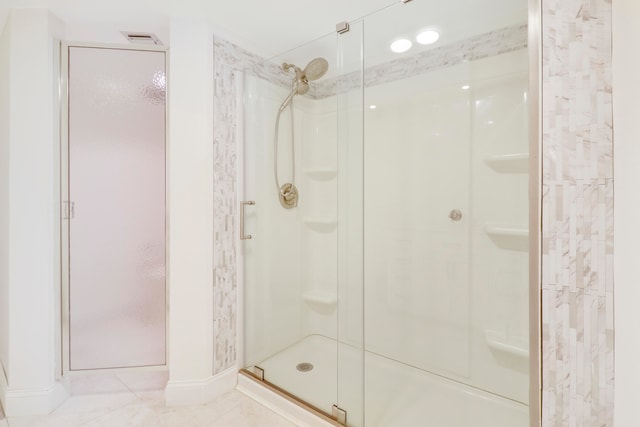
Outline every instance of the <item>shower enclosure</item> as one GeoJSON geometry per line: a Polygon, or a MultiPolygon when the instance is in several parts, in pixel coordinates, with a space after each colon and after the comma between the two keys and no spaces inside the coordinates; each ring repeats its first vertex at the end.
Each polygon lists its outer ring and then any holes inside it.
{"type": "Polygon", "coordinates": [[[448,5],[420,0],[395,4],[337,27],[341,30],[275,57],[244,73],[244,187],[241,191],[244,273],[245,373],[348,426],[385,426],[445,425],[449,427],[523,427],[529,425],[529,176],[527,0],[493,0],[489,3],[472,0],[457,0],[448,5]],[[304,65],[318,57],[328,60],[327,72],[298,91],[304,65]],[[298,203],[287,210],[281,202],[289,194],[284,180],[294,176],[298,203]],[[429,45],[414,41],[425,30],[436,31],[441,38],[429,45]],[[414,43],[408,51],[395,53],[388,46],[403,37],[414,43]]]}

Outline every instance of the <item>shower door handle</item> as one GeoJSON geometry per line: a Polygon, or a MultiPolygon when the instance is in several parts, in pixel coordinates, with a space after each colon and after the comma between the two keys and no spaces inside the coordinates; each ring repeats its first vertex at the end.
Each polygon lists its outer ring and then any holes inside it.
{"type": "Polygon", "coordinates": [[[64,211],[63,219],[66,220],[74,219],[75,215],[75,202],[71,201],[63,201],[64,211]]]}
{"type": "Polygon", "coordinates": [[[247,240],[252,239],[252,235],[245,235],[245,206],[248,205],[255,205],[255,201],[241,201],[240,204],[240,240],[247,240]]]}

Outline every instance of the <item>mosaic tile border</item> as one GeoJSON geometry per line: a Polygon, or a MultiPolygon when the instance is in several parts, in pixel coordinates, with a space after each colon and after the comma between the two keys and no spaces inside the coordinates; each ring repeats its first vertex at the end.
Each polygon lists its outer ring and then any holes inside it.
{"type": "MultiPolygon", "coordinates": [[[[474,37],[422,52],[416,55],[404,57],[367,68],[364,74],[365,86],[370,87],[403,79],[445,68],[451,67],[461,63],[480,59],[527,48],[528,38],[527,24],[509,27],[481,34],[474,37]]],[[[357,71],[323,81],[316,82],[314,86],[314,98],[324,98],[349,91],[359,87],[361,83],[360,71],[357,71]]]]}
{"type": "Polygon", "coordinates": [[[613,427],[614,368],[613,363],[614,338],[613,311],[613,143],[611,67],[611,0],[543,0],[543,15],[543,76],[542,237],[542,385],[542,423],[543,427],[584,426],[613,427]]]}
{"type": "Polygon", "coordinates": [[[237,225],[237,198],[238,149],[237,132],[242,123],[238,110],[238,80],[244,70],[262,78],[287,88],[290,84],[288,76],[277,66],[225,40],[215,37],[214,42],[214,217],[214,282],[213,286],[214,354],[213,366],[215,375],[236,365],[238,356],[238,304],[237,273],[238,268],[237,225]]]}

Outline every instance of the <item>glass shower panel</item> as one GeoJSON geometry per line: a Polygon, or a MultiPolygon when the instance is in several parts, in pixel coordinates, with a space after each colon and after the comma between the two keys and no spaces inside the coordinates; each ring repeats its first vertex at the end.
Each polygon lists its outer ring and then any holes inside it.
{"type": "Polygon", "coordinates": [[[364,395],[363,384],[364,379],[363,298],[364,286],[363,263],[363,152],[364,148],[363,121],[363,100],[362,49],[364,25],[362,21],[350,22],[349,31],[337,36],[337,54],[338,76],[333,84],[338,110],[337,118],[338,138],[338,357],[338,407],[346,412],[347,426],[363,426],[364,395]]]}
{"type": "Polygon", "coordinates": [[[165,324],[166,320],[165,283],[165,58],[164,52],[77,47],[69,47],[69,201],[64,204],[69,221],[69,310],[70,370],[78,370],[156,365],[165,365],[165,324]]]}
{"type": "Polygon", "coordinates": [[[244,180],[242,196],[243,203],[245,232],[253,237],[243,240],[245,327],[245,366],[247,371],[264,377],[265,381],[295,396],[327,414],[331,414],[333,405],[337,402],[337,177],[336,105],[335,96],[326,96],[321,90],[336,74],[335,51],[335,33],[244,70],[244,180]],[[286,208],[281,202],[281,185],[294,184],[298,192],[297,206],[286,208]],[[318,68],[311,70],[310,63],[319,64],[318,57],[326,58],[329,68],[325,75],[318,75],[318,68]],[[308,82],[295,80],[297,66],[299,74],[308,72],[308,82]],[[276,120],[278,124],[277,148],[275,142],[276,120]]]}
{"type": "Polygon", "coordinates": [[[526,43],[527,1],[493,0],[490,4],[468,0],[457,0],[447,7],[429,2],[409,2],[366,17],[364,37],[364,308],[365,426],[421,426],[427,418],[432,425],[522,427],[528,424],[528,314],[527,227],[528,222],[527,179],[527,60],[526,43]],[[438,29],[441,38],[433,45],[418,44],[416,36],[425,29],[438,29]],[[393,53],[388,45],[402,36],[414,45],[405,53],[393,53]]]}

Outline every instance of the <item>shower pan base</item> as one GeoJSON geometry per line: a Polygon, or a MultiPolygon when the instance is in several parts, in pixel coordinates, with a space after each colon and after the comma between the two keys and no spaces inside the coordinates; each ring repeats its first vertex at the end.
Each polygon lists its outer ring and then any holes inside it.
{"type": "MultiPolygon", "coordinates": [[[[280,392],[291,401],[299,399],[320,410],[317,414],[329,414],[334,403],[347,411],[347,425],[373,427],[415,427],[429,420],[431,425],[445,425],[449,427],[528,427],[529,417],[527,405],[467,386],[367,351],[363,352],[356,348],[319,335],[311,335],[257,364],[264,372],[266,384],[278,384],[272,391],[276,393],[280,392]],[[362,415],[361,386],[364,368],[364,394],[366,413],[362,415]],[[301,371],[295,368],[301,363],[313,364],[313,370],[301,371]]],[[[337,425],[334,421],[326,419],[318,426],[337,425]]],[[[269,406],[274,406],[272,400],[257,399],[269,406]]],[[[282,414],[288,410],[273,408],[282,414]]],[[[248,372],[243,376],[250,377],[248,372]]],[[[246,393],[254,397],[254,393],[246,393]]]]}

